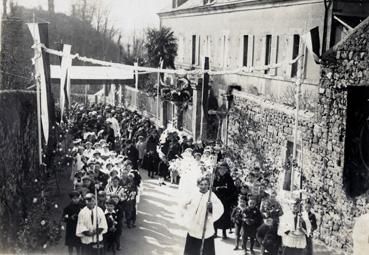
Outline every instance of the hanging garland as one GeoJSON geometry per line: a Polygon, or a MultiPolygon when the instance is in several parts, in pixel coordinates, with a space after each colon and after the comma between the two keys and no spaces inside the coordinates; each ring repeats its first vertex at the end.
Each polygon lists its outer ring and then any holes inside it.
{"type": "Polygon", "coordinates": [[[185,106],[191,103],[192,103],[193,91],[191,87],[190,82],[187,78],[180,78],[182,79],[178,79],[177,86],[178,87],[165,87],[161,89],[161,99],[164,101],[168,101],[176,103],[178,105],[183,105],[185,106]]]}

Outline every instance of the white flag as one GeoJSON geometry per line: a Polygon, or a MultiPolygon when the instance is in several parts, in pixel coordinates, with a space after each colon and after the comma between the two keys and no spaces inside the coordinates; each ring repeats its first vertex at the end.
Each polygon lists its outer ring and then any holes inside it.
{"type": "Polygon", "coordinates": [[[34,62],[35,68],[36,82],[38,82],[40,87],[41,120],[43,133],[46,145],[48,143],[49,135],[49,120],[48,101],[47,84],[46,80],[45,65],[41,47],[40,43],[41,43],[40,27],[38,23],[29,23],[27,24],[33,38],[35,46],[35,57],[34,62]]]}

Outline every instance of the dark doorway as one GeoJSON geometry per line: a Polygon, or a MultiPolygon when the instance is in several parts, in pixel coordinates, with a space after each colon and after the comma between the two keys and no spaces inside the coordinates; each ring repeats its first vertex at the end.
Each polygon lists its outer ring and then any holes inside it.
{"type": "Polygon", "coordinates": [[[369,100],[369,87],[348,87],[346,130],[345,151],[345,160],[343,178],[344,187],[347,193],[351,197],[356,197],[366,192],[369,187],[369,100]]]}

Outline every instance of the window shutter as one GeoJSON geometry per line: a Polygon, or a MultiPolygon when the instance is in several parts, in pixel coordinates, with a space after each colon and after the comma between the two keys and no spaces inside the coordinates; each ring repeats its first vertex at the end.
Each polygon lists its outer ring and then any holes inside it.
{"type": "Polygon", "coordinates": [[[244,35],[240,35],[239,40],[239,53],[238,55],[239,59],[238,63],[239,61],[239,67],[243,67],[243,63],[244,47],[243,49],[244,45],[244,35]]]}
{"type": "Polygon", "coordinates": [[[201,49],[201,38],[199,34],[197,37],[196,49],[197,51],[196,55],[197,59],[197,65],[201,65],[202,60],[201,57],[202,52],[201,49]]]}
{"type": "Polygon", "coordinates": [[[216,48],[215,44],[213,40],[213,36],[210,36],[209,41],[210,39],[210,62],[212,62],[214,66],[215,64],[216,66],[216,56],[215,51],[216,53],[216,48]]]}
{"type": "Polygon", "coordinates": [[[225,61],[224,65],[226,69],[227,68],[230,66],[231,60],[231,54],[229,54],[230,43],[231,43],[230,37],[231,36],[227,35],[225,37],[225,61]]]}
{"type": "MultiPolygon", "coordinates": [[[[271,59],[270,64],[275,64],[277,60],[277,45],[279,38],[278,36],[272,36],[271,51],[271,59]]],[[[276,69],[274,68],[269,70],[269,75],[276,75],[276,69]]]]}
{"type": "Polygon", "coordinates": [[[254,60],[255,42],[254,44],[255,36],[253,35],[249,35],[248,52],[248,66],[254,66],[254,60]]]}
{"type": "Polygon", "coordinates": [[[208,56],[207,51],[207,36],[203,36],[201,42],[201,57],[199,58],[204,59],[204,57],[208,56]]]}
{"type": "MultiPolygon", "coordinates": [[[[265,65],[266,47],[266,37],[265,35],[261,37],[260,36],[259,42],[258,51],[257,49],[258,54],[256,62],[256,66],[263,66],[265,65]]],[[[264,71],[256,71],[259,73],[264,74],[264,71]]]]}
{"type": "Polygon", "coordinates": [[[217,58],[218,66],[221,67],[222,67],[223,53],[223,36],[220,36],[218,39],[218,51],[217,49],[218,54],[217,58]]]}
{"type": "MultiPolygon", "coordinates": [[[[285,46],[286,58],[283,60],[288,61],[292,60],[293,52],[293,35],[288,35],[287,37],[286,35],[285,46]]],[[[284,74],[286,78],[291,78],[292,65],[286,64],[284,70],[285,68],[284,74]]]]}

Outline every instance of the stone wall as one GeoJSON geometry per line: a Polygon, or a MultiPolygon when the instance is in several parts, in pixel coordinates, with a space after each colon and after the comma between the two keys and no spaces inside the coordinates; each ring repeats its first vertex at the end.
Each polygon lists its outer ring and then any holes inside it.
{"type": "MultiPolygon", "coordinates": [[[[369,86],[369,73],[368,69],[369,59],[369,18],[352,32],[344,41],[340,43],[330,53],[325,55],[322,67],[318,108],[314,113],[300,113],[300,121],[297,136],[298,144],[302,149],[300,165],[303,169],[304,177],[304,187],[313,198],[315,202],[315,210],[319,218],[319,227],[315,237],[321,240],[336,251],[350,251],[352,247],[351,231],[356,217],[364,213],[364,205],[368,192],[362,192],[356,195],[348,194],[344,175],[345,155],[346,116],[347,112],[347,91],[350,86],[369,86]]],[[[271,172],[272,180],[276,182],[281,173],[293,140],[294,110],[286,106],[268,101],[260,97],[244,93],[236,94],[234,109],[230,117],[230,138],[231,146],[240,153],[242,163],[247,166],[250,162],[259,164],[266,170],[271,172]],[[236,146],[241,138],[240,134],[244,137],[245,147],[236,146]]],[[[348,173],[349,176],[356,173],[348,173]]]]}

